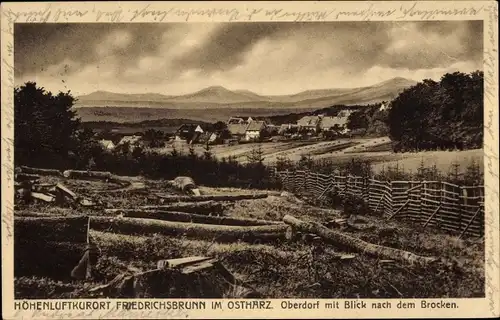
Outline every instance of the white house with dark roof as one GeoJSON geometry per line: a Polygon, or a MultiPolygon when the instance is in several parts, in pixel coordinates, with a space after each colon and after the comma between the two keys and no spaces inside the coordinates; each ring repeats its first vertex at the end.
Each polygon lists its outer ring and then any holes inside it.
{"type": "Polygon", "coordinates": [[[245,140],[250,141],[259,139],[263,130],[265,130],[267,124],[263,121],[258,121],[252,120],[248,125],[245,132],[245,140]]]}

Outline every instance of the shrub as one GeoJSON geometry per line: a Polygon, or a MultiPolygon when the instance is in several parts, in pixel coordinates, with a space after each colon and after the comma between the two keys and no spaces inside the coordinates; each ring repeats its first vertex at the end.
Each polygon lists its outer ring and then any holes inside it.
{"type": "Polygon", "coordinates": [[[360,196],[348,194],[344,197],[343,202],[343,211],[344,215],[349,216],[353,214],[358,215],[366,215],[371,213],[371,209],[370,211],[368,204],[360,196]]]}

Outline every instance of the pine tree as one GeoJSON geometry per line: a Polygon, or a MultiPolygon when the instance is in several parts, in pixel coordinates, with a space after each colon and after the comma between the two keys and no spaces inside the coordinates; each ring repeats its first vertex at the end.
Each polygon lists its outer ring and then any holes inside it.
{"type": "Polygon", "coordinates": [[[207,142],[205,145],[204,149],[204,153],[203,154],[205,159],[208,160],[212,159],[212,154],[209,143],[207,142]]]}

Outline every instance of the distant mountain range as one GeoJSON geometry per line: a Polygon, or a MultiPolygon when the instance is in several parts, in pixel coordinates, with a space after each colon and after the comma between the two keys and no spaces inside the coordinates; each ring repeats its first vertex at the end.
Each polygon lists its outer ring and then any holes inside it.
{"type": "Polygon", "coordinates": [[[174,96],[155,93],[133,94],[126,94],[103,91],[98,91],[78,97],[77,107],[94,106],[125,106],[162,107],[176,109],[226,108],[319,108],[334,105],[342,104],[346,105],[374,103],[391,100],[397,96],[402,90],[416,84],[418,82],[398,77],[371,86],[355,88],[345,88],[310,90],[291,95],[263,96],[247,90],[230,90],[220,86],[212,86],[190,94],[174,96]]]}

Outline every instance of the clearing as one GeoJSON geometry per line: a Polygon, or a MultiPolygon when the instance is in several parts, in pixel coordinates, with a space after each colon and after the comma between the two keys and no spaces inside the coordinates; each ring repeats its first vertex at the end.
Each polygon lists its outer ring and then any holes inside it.
{"type": "MultiPolygon", "coordinates": [[[[214,230],[219,226],[178,222],[165,222],[176,230],[186,230],[184,234],[166,235],[157,232],[161,223],[154,219],[145,219],[126,230],[119,225],[123,216],[108,228],[103,227],[107,216],[117,217],[107,209],[134,208],[147,205],[165,205],[158,195],[179,195],[178,191],[172,189],[166,181],[128,177],[130,189],[116,182],[93,181],[49,176],[41,176],[39,182],[45,185],[60,183],[80,196],[89,198],[99,203],[98,207],[82,207],[74,208],[41,201],[29,204],[18,204],[15,211],[15,217],[87,215],[91,217],[90,234],[98,248],[99,260],[93,271],[93,277],[89,280],[62,281],[47,277],[24,275],[15,278],[15,298],[86,298],[95,296],[89,289],[108,282],[120,273],[145,271],[155,267],[158,260],[195,256],[208,256],[218,258],[232,274],[266,298],[393,298],[484,297],[484,242],[473,239],[462,239],[434,230],[396,220],[387,221],[385,217],[371,215],[348,217],[349,221],[363,225],[369,224],[370,228],[345,228],[342,232],[371,243],[404,250],[423,256],[435,256],[454,262],[446,266],[411,266],[384,260],[345,248],[321,242],[311,242],[307,237],[293,241],[285,239],[275,239],[271,241],[219,241],[188,230],[200,225],[207,230],[214,230]]],[[[223,217],[266,220],[272,223],[281,223],[284,216],[289,215],[305,221],[324,223],[342,217],[342,209],[322,208],[307,204],[293,196],[275,191],[259,190],[268,193],[267,198],[233,201],[217,201],[223,217]]],[[[256,193],[257,191],[223,188],[199,187],[202,195],[230,195],[256,193]]],[[[238,229],[225,225],[224,233],[238,229]]],[[[216,216],[204,219],[211,222],[216,216]]],[[[235,293],[227,297],[239,297],[235,293]]],[[[199,297],[205,297],[199,292],[199,297]]]]}

